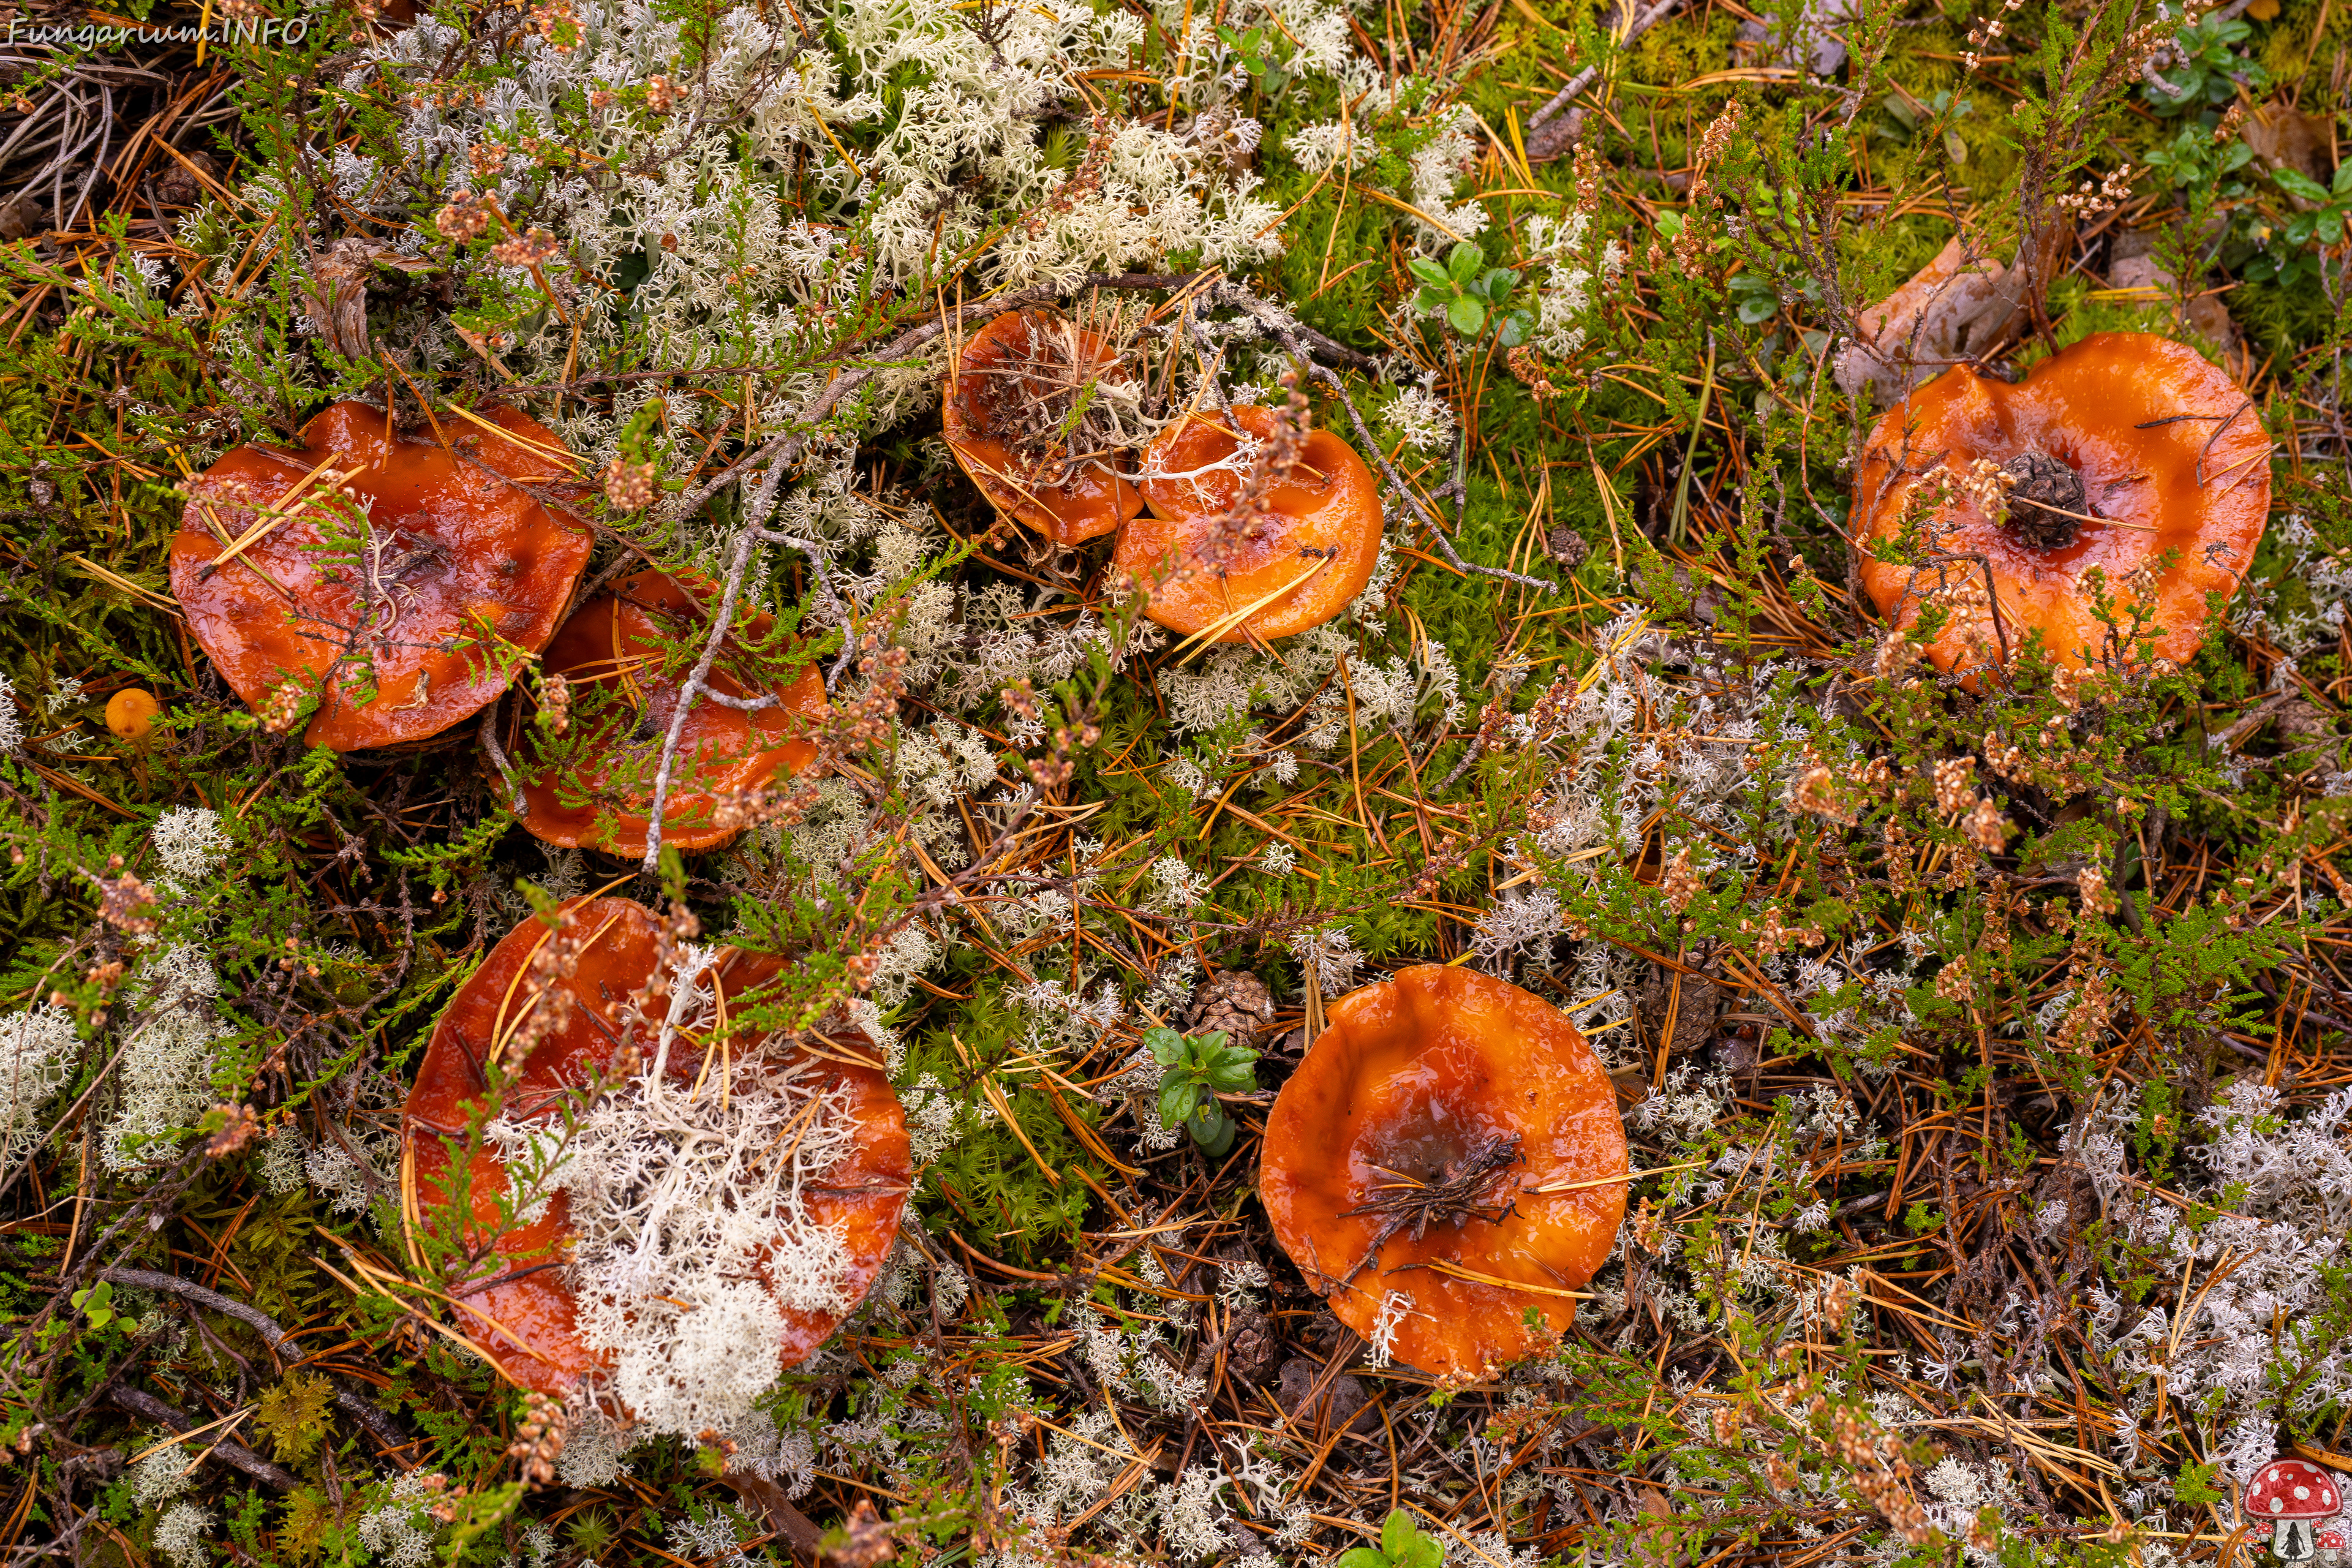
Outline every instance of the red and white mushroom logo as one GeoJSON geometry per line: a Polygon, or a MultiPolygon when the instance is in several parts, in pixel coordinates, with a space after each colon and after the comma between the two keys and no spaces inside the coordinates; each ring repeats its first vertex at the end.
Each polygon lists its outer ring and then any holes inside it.
{"type": "Polygon", "coordinates": [[[2298,1459],[2278,1459],[2266,1465],[2255,1474],[2243,1497],[2242,1512],[2249,1522],[2263,1521],[2273,1524],[2272,1549],[2282,1561],[2291,1563],[2311,1559],[2315,1553],[2315,1524],[2336,1514],[2342,1500],[2341,1489],[2331,1475],[2315,1465],[2298,1459]]]}

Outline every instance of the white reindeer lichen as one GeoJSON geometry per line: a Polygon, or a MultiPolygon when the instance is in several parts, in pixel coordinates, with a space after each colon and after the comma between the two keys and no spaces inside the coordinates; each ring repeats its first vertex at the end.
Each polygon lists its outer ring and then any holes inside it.
{"type": "Polygon", "coordinates": [[[786,1312],[842,1312],[855,1303],[845,1283],[851,1264],[844,1227],[819,1220],[808,1205],[813,1188],[839,1168],[856,1149],[850,1091],[805,1058],[783,1065],[740,1054],[715,1057],[691,1080],[668,1072],[672,1052],[711,1018],[710,990],[698,982],[713,954],[698,948],[687,953],[660,1038],[646,1072],[582,1112],[560,1154],[548,1144],[549,1122],[498,1126],[494,1136],[512,1172],[541,1171],[538,1190],[520,1193],[529,1213],[559,1188],[567,1193],[574,1243],[569,1267],[583,1341],[611,1356],[610,1393],[636,1416],[640,1434],[692,1436],[741,1422],[779,1378],[786,1312]]]}

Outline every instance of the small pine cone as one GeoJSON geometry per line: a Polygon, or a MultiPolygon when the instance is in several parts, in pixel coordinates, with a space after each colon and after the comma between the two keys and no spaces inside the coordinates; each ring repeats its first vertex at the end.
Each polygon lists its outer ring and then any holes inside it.
{"type": "Polygon", "coordinates": [[[1259,1386],[1274,1368],[1282,1352],[1279,1342],[1262,1320],[1242,1328],[1225,1348],[1226,1373],[1236,1387],[1246,1389],[1259,1386]]]}
{"type": "Polygon", "coordinates": [[[1190,1024],[1194,1033],[1223,1032],[1232,1045],[1247,1046],[1272,1021],[1276,1008],[1264,982],[1249,971],[1223,970],[1209,982],[1192,1009],[1190,1024]]]}

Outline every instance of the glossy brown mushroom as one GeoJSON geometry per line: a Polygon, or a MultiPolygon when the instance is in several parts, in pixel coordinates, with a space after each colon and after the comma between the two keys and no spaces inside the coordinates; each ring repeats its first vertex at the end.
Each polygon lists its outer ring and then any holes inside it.
{"type": "Polygon", "coordinates": [[[1920,387],[1880,420],[1866,446],[1855,490],[1854,520],[1864,587],[1895,626],[1916,625],[1925,598],[1944,584],[1952,616],[1925,650],[1939,670],[1979,670],[2013,656],[2034,629],[2060,668],[2103,662],[2110,630],[2097,619],[2084,574],[2097,566],[2118,613],[2131,602],[2134,574],[2146,573],[2154,595],[2157,656],[2180,664],[2192,658],[2205,633],[2208,594],[2231,595],[2252,560],[2270,504],[2269,440],[2250,399],[2233,379],[2188,346],[2147,333],[2093,334],[2043,361],[2014,385],[1959,367],[1920,387]],[[1944,560],[1920,567],[1877,560],[1869,546],[1898,532],[1916,508],[1944,560]],[[1987,472],[2007,489],[2006,518],[1996,520],[1979,502],[1987,472]]]}
{"type": "MultiPolygon", "coordinates": [[[[711,587],[646,572],[627,578],[574,612],[550,644],[541,668],[569,682],[572,716],[564,736],[541,736],[524,763],[525,827],[542,841],[633,857],[644,854],[649,829],[655,768],[691,661],[664,655],[664,643],[698,650],[706,625],[701,608],[715,597],[711,587]]],[[[709,686],[729,698],[775,695],[778,702],[748,711],[701,697],[687,716],[664,813],[663,841],[682,850],[712,847],[738,830],[722,808],[727,800],[806,768],[816,757],[811,722],[826,709],[823,676],[813,663],[784,680],[788,659],[764,649],[774,635],[772,616],[740,617],[709,676],[709,686]]]]}
{"type": "MultiPolygon", "coordinates": [[[[942,392],[943,436],[961,465],[992,505],[1065,548],[1112,532],[1140,510],[1143,502],[1134,485],[1116,469],[1121,452],[1073,448],[1062,427],[1098,381],[1129,375],[1101,337],[1045,309],[1002,313],[966,341],[942,392]]],[[[1091,447],[1081,424],[1079,447],[1091,447]]]]}
{"type": "MultiPolygon", "coordinates": [[[[449,1139],[463,1146],[470,1107],[486,1094],[485,1062],[513,1039],[530,1004],[529,969],[552,930],[534,916],[503,938],[450,1003],[436,1026],[403,1116],[404,1160],[413,1162],[419,1223],[433,1224],[452,1185],[449,1139]]],[[[574,999],[567,1016],[529,1051],[510,1080],[503,1114],[520,1122],[549,1113],[563,1095],[596,1076],[617,1077],[624,1001],[646,984],[655,966],[658,927],[653,913],[629,900],[594,898],[564,906],[586,942],[571,977],[555,982],[574,999]]],[[[570,1194],[558,1191],[539,1218],[497,1237],[498,1281],[464,1297],[452,1322],[523,1387],[559,1395],[583,1376],[604,1370],[606,1358],[580,1338],[575,1295],[560,1260],[570,1230],[570,1194]]],[[[801,1198],[814,1225],[840,1226],[849,1258],[843,1292],[854,1303],[870,1289],[892,1249],[913,1176],[903,1110],[882,1071],[841,1058],[861,1055],[862,1037],[846,1036],[823,1058],[782,1048],[766,1065],[819,1073],[825,1090],[839,1089],[855,1127],[855,1152],[801,1198]]],[[[499,1196],[510,1191],[506,1165],[487,1147],[468,1159],[470,1223],[481,1237],[497,1233],[499,1196]]],[[[781,961],[727,950],[705,977],[722,1007],[741,1008],[745,995],[777,973],[781,961]]],[[[831,1336],[842,1314],[784,1309],[783,1366],[797,1365],[831,1336]]],[[[735,1082],[762,1069],[762,1036],[739,1030],[727,1042],[735,1082]]],[[[680,1050],[667,1063],[669,1080],[690,1085],[705,1067],[701,1050],[680,1050]]]]}
{"type": "Polygon", "coordinates": [[[233,449],[194,482],[171,551],[171,584],[194,634],[231,687],[275,729],[289,723],[306,693],[320,697],[304,741],[342,752],[433,737],[475,713],[506,689],[518,661],[547,647],[591,552],[588,529],[553,515],[523,487],[565,477],[560,440],[510,408],[480,415],[499,434],[454,418],[418,437],[393,432],[382,409],[343,401],[310,419],[294,453],[250,445],[233,449]]]}
{"type": "Polygon", "coordinates": [[[1244,522],[1234,516],[1245,492],[1241,436],[1269,442],[1277,431],[1273,409],[1236,405],[1230,415],[1206,410],[1189,416],[1156,437],[1145,455],[1142,488],[1150,510],[1124,528],[1113,551],[1116,568],[1152,586],[1146,613],[1154,622],[1189,635],[1222,626],[1214,641],[1272,640],[1334,619],[1362,591],[1378,563],[1383,522],[1378,488],[1368,467],[1348,443],[1327,431],[1309,431],[1290,477],[1273,484],[1265,497],[1265,516],[1244,522]]]}
{"type": "Polygon", "coordinates": [[[1624,1211],[1627,1147],[1611,1081],[1584,1038],[1560,1012],[1518,986],[1465,968],[1423,964],[1350,993],[1328,1008],[1328,1025],[1281,1092],[1267,1122],[1259,1192],[1278,1241],[1342,1322],[1402,1363],[1449,1380],[1478,1379],[1555,1342],[1574,1318],[1575,1294],[1608,1258],[1624,1211]]]}

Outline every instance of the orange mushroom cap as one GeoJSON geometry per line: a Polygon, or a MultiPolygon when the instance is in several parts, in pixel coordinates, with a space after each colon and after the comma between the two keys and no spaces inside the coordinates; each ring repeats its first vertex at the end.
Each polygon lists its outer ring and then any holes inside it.
{"type": "MultiPolygon", "coordinates": [[[[414,1162],[420,1215],[428,1216],[447,1200],[451,1157],[445,1137],[464,1144],[470,1107],[487,1093],[481,1064],[493,1047],[509,1039],[526,1004],[526,971],[551,930],[534,916],[507,934],[448,1005],[436,1026],[403,1114],[404,1159],[414,1162]]],[[[657,921],[644,906],[622,899],[593,899],[566,905],[577,929],[591,936],[571,977],[557,982],[576,1004],[517,1067],[503,1111],[519,1121],[541,1115],[595,1074],[616,1075],[623,1001],[645,984],[656,963],[657,921]]],[[[494,1244],[507,1277],[467,1297],[456,1325],[521,1387],[558,1395],[606,1362],[578,1332],[576,1297],[562,1268],[542,1268],[572,1235],[570,1194],[557,1191],[539,1218],[499,1236],[494,1244]]],[[[794,1048],[781,1063],[820,1073],[821,1093],[841,1093],[855,1131],[855,1151],[819,1184],[803,1188],[800,1198],[812,1225],[839,1227],[848,1256],[843,1294],[854,1303],[870,1289],[892,1249],[913,1174],[903,1110],[882,1071],[833,1057],[806,1055],[794,1048]]],[[[780,960],[728,950],[704,976],[722,1008],[741,1006],[741,998],[779,972],[780,960]]],[[[487,1146],[468,1159],[471,1221],[488,1234],[499,1224],[499,1197],[509,1190],[505,1164],[487,1146]]],[[[782,1365],[793,1366],[812,1354],[838,1326],[843,1314],[784,1309],[782,1365]]],[[[735,1083],[760,1069],[761,1036],[737,1032],[728,1041],[735,1083]]],[[[666,1068],[669,1079],[691,1084],[704,1068],[700,1050],[673,1053],[666,1068]]]]}
{"type": "Polygon", "coordinates": [[[1244,477],[1232,466],[1200,471],[1234,458],[1242,433],[1265,442],[1276,434],[1276,414],[1266,406],[1235,405],[1230,426],[1221,413],[1193,413],[1157,437],[1146,453],[1143,489],[1150,510],[1122,531],[1113,554],[1116,567],[1145,582],[1172,557],[1174,573],[1151,589],[1146,614],[1159,624],[1189,635],[1231,621],[1216,641],[1268,640],[1298,633],[1334,618],[1363,590],[1378,562],[1383,523],[1378,488],[1368,468],[1348,443],[1328,431],[1309,431],[1293,475],[1273,486],[1265,501],[1277,521],[1244,534],[1226,521],[1243,497],[1244,477]]]}
{"type": "Polygon", "coordinates": [[[349,752],[435,736],[477,711],[507,689],[512,666],[501,647],[537,654],[552,636],[591,553],[590,531],[551,514],[519,483],[554,479],[554,460],[531,449],[562,449],[554,435],[512,409],[490,409],[481,417],[517,437],[506,440],[470,423],[442,425],[443,442],[394,433],[383,411],[354,401],[333,404],[302,427],[302,450],[291,454],[247,445],[230,451],[195,481],[172,546],[171,584],[196,637],[236,693],[257,711],[291,713],[301,692],[320,688],[320,704],[304,733],[308,744],[349,752]],[[357,528],[331,487],[364,510],[374,546],[337,552],[326,542],[357,528]],[[227,564],[215,564],[244,540],[251,540],[227,564]],[[280,521],[272,510],[292,497],[280,521]]]}
{"type": "MultiPolygon", "coordinates": [[[[715,596],[708,583],[688,584],[648,571],[627,578],[575,611],[556,635],[541,664],[545,675],[564,677],[574,689],[569,737],[540,744],[537,761],[524,764],[525,827],[542,841],[562,847],[586,846],[621,856],[642,856],[649,832],[653,776],[686,672],[662,673],[662,643],[698,642],[706,623],[697,603],[715,596]]],[[[782,687],[750,651],[773,634],[772,616],[740,617],[708,680],[718,692],[739,699],[772,691],[779,703],[748,711],[700,698],[687,716],[665,810],[664,842],[686,851],[726,842],[736,829],[719,811],[721,795],[758,788],[781,772],[796,774],[814,762],[818,750],[807,732],[826,706],[823,677],[813,664],[782,687]]]]}
{"type": "Polygon", "coordinates": [[[1891,564],[1868,552],[1873,541],[1895,535],[1921,489],[1966,476],[1980,459],[2001,469],[2011,489],[2006,521],[1997,522],[1953,483],[1949,502],[1932,505],[1929,524],[1945,553],[1983,557],[1999,596],[1997,627],[1989,604],[1967,601],[1954,608],[1927,653],[1939,670],[1967,669],[1999,660],[2004,637],[2012,654],[2031,629],[2040,630],[2054,663],[2080,668],[2098,659],[2109,628],[2095,616],[2083,578],[2092,566],[2119,613],[2132,599],[2131,574],[2153,573],[2157,655],[2179,664],[2193,657],[2204,632],[2208,594],[2231,594],[2250,564],[2266,521],[2270,441],[2242,387],[2189,347],[2149,333],[2093,334],[2039,363],[2016,385],[1963,368],[1949,371],[1914,392],[1879,421],[1864,450],[1854,510],[1863,584],[1881,611],[1906,628],[1916,621],[1924,598],[1942,582],[1974,584],[1977,602],[1984,598],[1984,567],[1971,558],[1917,567],[1891,564]]]}
{"type": "Polygon", "coordinates": [[[1066,548],[1112,532],[1142,510],[1142,500],[1134,485],[1109,467],[1108,453],[1073,452],[1058,436],[1064,420],[1092,384],[1126,373],[1101,337],[1045,309],[1002,313],[967,340],[942,395],[944,437],[961,465],[992,505],[1066,548]]]}
{"type": "Polygon", "coordinates": [[[1378,1344],[1385,1332],[1394,1359],[1444,1378],[1482,1377],[1554,1342],[1574,1319],[1574,1295],[1608,1258],[1624,1211],[1627,1149],[1612,1084],[1587,1042],[1562,1014],[1522,988],[1466,968],[1423,964],[1350,993],[1328,1008],[1328,1025],[1278,1096],[1266,1127],[1260,1193],[1278,1241],[1347,1326],[1378,1344]],[[1543,1327],[1531,1332],[1523,1319],[1532,1308],[1543,1327]]]}
{"type": "Polygon", "coordinates": [[[135,745],[143,743],[147,740],[161,711],[160,702],[153,694],[141,688],[130,687],[118,691],[110,699],[105,710],[105,721],[110,732],[121,739],[135,745]]]}

